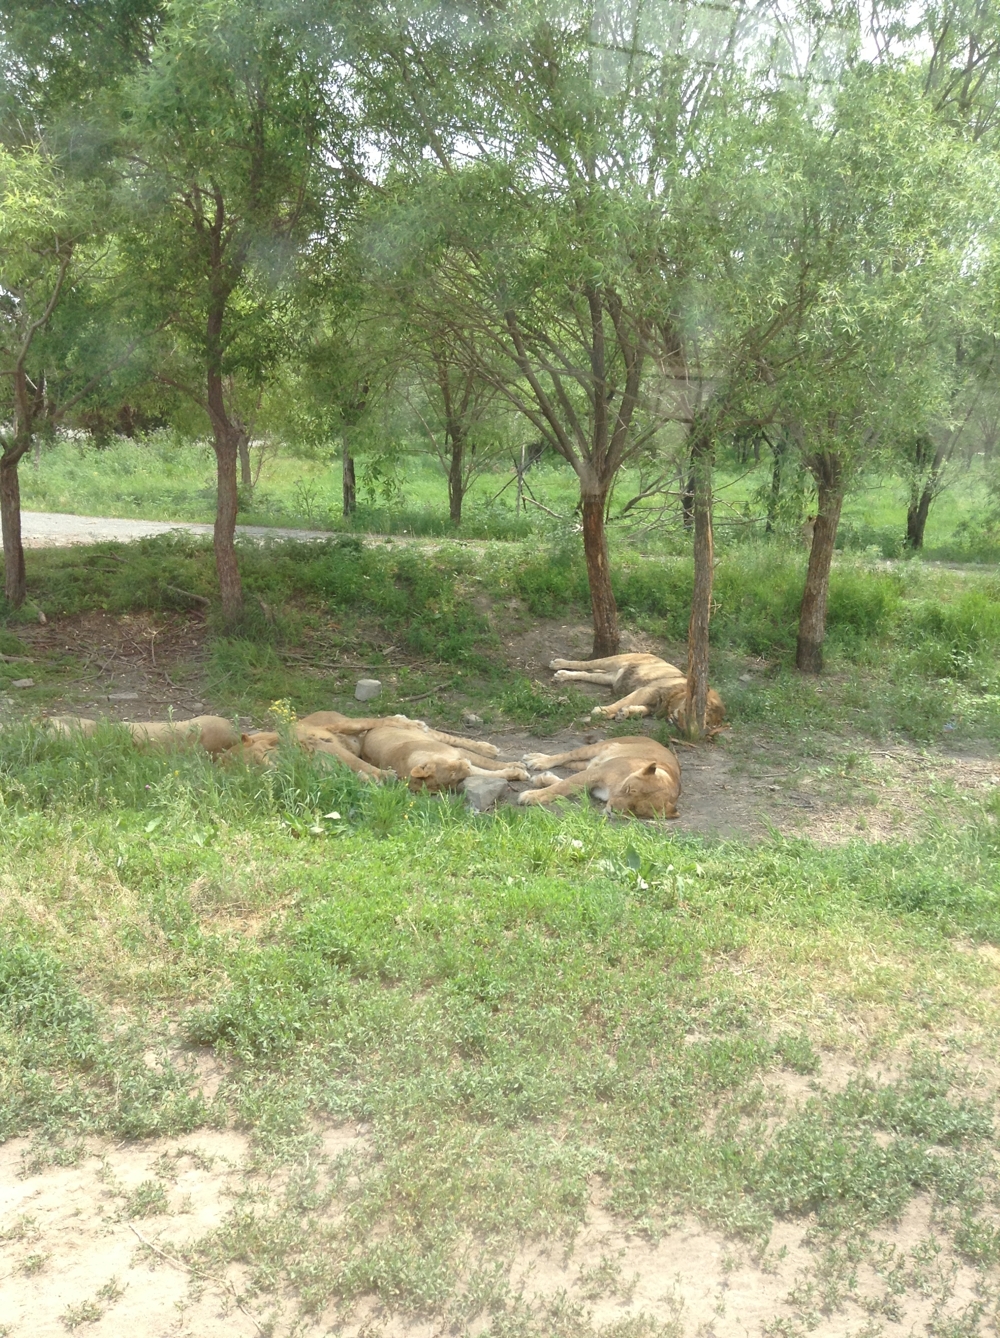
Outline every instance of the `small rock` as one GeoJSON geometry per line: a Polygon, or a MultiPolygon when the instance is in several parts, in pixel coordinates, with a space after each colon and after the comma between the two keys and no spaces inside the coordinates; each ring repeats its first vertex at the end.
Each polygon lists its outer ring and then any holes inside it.
{"type": "Polygon", "coordinates": [[[467,801],[472,809],[477,812],[484,811],[493,805],[506,791],[508,787],[507,781],[502,777],[490,777],[472,776],[465,779],[461,784],[467,801]]]}
{"type": "Polygon", "coordinates": [[[38,611],[38,621],[40,625],[47,625],[47,620],[46,616],[40,608],[38,611]]]}
{"type": "Polygon", "coordinates": [[[110,702],[118,701],[139,700],[139,693],[135,691],[124,691],[122,692],[108,694],[107,700],[110,702]]]}
{"type": "Polygon", "coordinates": [[[738,681],[742,683],[751,683],[753,680],[753,676],[749,673],[745,673],[740,675],[738,681]]]}
{"type": "Polygon", "coordinates": [[[13,688],[22,689],[33,687],[35,684],[33,678],[26,678],[12,681],[10,686],[13,688]]]}
{"type": "Polygon", "coordinates": [[[482,726],[484,722],[482,718],[477,714],[471,711],[463,711],[462,716],[463,723],[467,726],[471,727],[482,726]]]}
{"type": "Polygon", "coordinates": [[[360,701],[367,701],[375,699],[381,694],[382,688],[382,684],[380,680],[374,679],[362,679],[357,682],[355,690],[355,698],[360,701]]]}

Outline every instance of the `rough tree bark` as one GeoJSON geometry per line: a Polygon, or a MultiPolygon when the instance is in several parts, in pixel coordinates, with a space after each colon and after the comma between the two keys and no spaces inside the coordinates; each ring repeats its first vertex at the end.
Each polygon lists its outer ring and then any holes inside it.
{"type": "Polygon", "coordinates": [[[214,528],[214,548],[223,622],[228,625],[235,623],[243,612],[243,592],[235,548],[235,533],[238,505],[238,486],[239,428],[227,414],[221,369],[222,334],[228,291],[220,286],[214,293],[207,320],[206,334],[207,358],[207,406],[212,427],[217,466],[217,504],[214,528]]]}
{"type": "Polygon", "coordinates": [[[915,551],[923,547],[925,529],[930,507],[936,495],[945,458],[945,449],[940,446],[935,448],[929,461],[918,459],[918,463],[929,464],[928,472],[924,477],[923,483],[913,482],[907,513],[906,545],[915,551]]]}
{"type": "Polygon", "coordinates": [[[251,494],[253,490],[253,477],[249,445],[249,434],[245,426],[239,425],[237,429],[237,443],[240,471],[240,484],[247,494],[251,494]]]}
{"type": "Polygon", "coordinates": [[[352,516],[356,510],[356,484],[355,463],[345,435],[342,450],[342,492],[343,500],[342,511],[345,518],[352,516]]]}
{"type": "Polygon", "coordinates": [[[825,453],[807,462],[817,484],[818,501],[804,591],[800,611],[796,658],[796,667],[803,672],[819,674],[823,667],[823,649],[829,581],[837,529],[844,498],[843,472],[840,460],[834,455],[825,453]]]}
{"type": "Polygon", "coordinates": [[[15,438],[0,458],[0,521],[4,554],[4,592],[7,600],[13,608],[20,608],[26,596],[26,572],[22,538],[20,496],[18,468],[20,461],[30,448],[30,438],[27,442],[15,438]]]}
{"type": "Polygon", "coordinates": [[[456,423],[449,426],[450,446],[450,463],[448,481],[450,520],[457,527],[461,522],[465,488],[464,473],[464,457],[465,441],[462,426],[456,423]]]}
{"type": "Polygon", "coordinates": [[[914,550],[920,550],[923,546],[925,529],[930,505],[933,499],[933,493],[929,485],[923,488],[916,499],[911,497],[907,512],[907,531],[906,542],[908,547],[914,550]]]}
{"type": "Polygon", "coordinates": [[[769,534],[773,532],[779,505],[782,481],[783,465],[787,447],[784,436],[778,436],[771,444],[773,459],[771,486],[768,500],[765,533],[769,534]]]}
{"type": "Polygon", "coordinates": [[[714,549],[712,525],[712,484],[713,443],[709,431],[696,427],[691,451],[692,513],[694,532],[694,579],[688,641],[688,663],[686,719],[688,733],[696,737],[704,734],[706,726],[709,662],[709,636],[714,570],[714,549]]]}
{"type": "Polygon", "coordinates": [[[620,639],[617,608],[612,588],[605,524],[607,489],[599,492],[585,494],[582,499],[583,542],[592,607],[594,629],[593,658],[601,658],[618,654],[620,639]]]}

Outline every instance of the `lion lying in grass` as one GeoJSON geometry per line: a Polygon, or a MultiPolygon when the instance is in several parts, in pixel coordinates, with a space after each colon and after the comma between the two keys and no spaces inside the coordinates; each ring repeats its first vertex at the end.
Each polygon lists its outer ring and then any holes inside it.
{"type": "MultiPolygon", "coordinates": [[[[199,746],[215,757],[241,743],[241,735],[231,722],[219,716],[205,715],[185,721],[123,723],[123,728],[128,729],[138,747],[154,747],[168,749],[199,746]]],[[[46,727],[55,732],[69,734],[77,732],[87,737],[92,736],[98,727],[98,722],[89,718],[65,716],[54,716],[45,721],[46,727]]]]}
{"type": "Polygon", "coordinates": [[[646,737],[631,737],[583,746],[561,754],[529,754],[523,759],[532,772],[544,772],[531,778],[537,787],[520,793],[517,802],[524,805],[549,803],[559,798],[587,792],[607,804],[607,811],[628,812],[642,818],[677,818],[676,803],[681,791],[679,763],[669,749],[646,737]],[[552,767],[570,767],[578,773],[563,781],[547,771],[552,767]]]}
{"type": "MultiPolygon", "coordinates": [[[[361,740],[359,735],[346,736],[334,731],[299,721],[292,725],[290,733],[295,742],[309,754],[323,760],[328,758],[341,763],[365,779],[378,780],[383,778],[384,773],[360,757],[361,740]]],[[[274,731],[261,731],[242,735],[240,742],[226,753],[226,759],[238,759],[250,764],[273,766],[277,763],[279,750],[283,741],[282,735],[274,731]]],[[[369,727],[375,722],[367,721],[369,727]]]]}
{"type": "MultiPolygon", "coordinates": [[[[361,776],[376,780],[393,773],[416,789],[423,785],[432,790],[452,788],[469,775],[504,774],[507,779],[527,780],[527,773],[518,765],[497,764],[498,749],[490,743],[455,736],[429,728],[425,723],[402,716],[382,717],[349,717],[334,711],[319,711],[302,718],[291,727],[291,736],[312,755],[335,758],[361,776]]],[[[282,737],[274,731],[243,735],[240,747],[232,749],[233,755],[251,763],[274,765],[282,737]]]]}
{"type": "Polygon", "coordinates": [[[399,779],[406,780],[413,791],[424,787],[433,792],[455,788],[469,776],[501,775],[508,780],[528,780],[528,772],[520,764],[505,764],[486,755],[487,748],[497,752],[494,746],[437,733],[418,722],[387,720],[365,733],[361,746],[362,757],[381,770],[394,772],[399,779]]]}
{"type": "MultiPolygon", "coordinates": [[[[677,667],[652,654],[628,653],[584,662],[553,658],[550,664],[556,682],[577,681],[609,686],[617,693],[626,694],[610,704],[593,708],[592,716],[604,718],[624,718],[650,716],[665,718],[679,728],[684,728],[687,699],[687,676],[677,667]]],[[[718,693],[709,689],[705,724],[710,732],[717,732],[723,725],[726,710],[718,693]]]]}

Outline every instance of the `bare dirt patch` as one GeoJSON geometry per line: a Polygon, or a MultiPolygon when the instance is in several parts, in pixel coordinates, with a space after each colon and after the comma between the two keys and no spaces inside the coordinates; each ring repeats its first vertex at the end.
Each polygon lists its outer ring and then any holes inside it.
{"type": "Polygon", "coordinates": [[[63,710],[120,720],[187,718],[207,710],[203,679],[207,634],[204,621],[200,616],[177,613],[114,615],[97,611],[16,629],[19,639],[28,645],[30,654],[54,662],[71,655],[76,662],[60,699],[45,712],[51,715],[63,710]]]}

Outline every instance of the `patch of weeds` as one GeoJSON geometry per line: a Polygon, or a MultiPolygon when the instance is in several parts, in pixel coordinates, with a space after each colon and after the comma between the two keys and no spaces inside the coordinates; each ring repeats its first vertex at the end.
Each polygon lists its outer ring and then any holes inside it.
{"type": "Polygon", "coordinates": [[[150,1179],[142,1182],[127,1194],[124,1207],[124,1214],[130,1218],[141,1218],[162,1214],[168,1211],[169,1206],[165,1188],[160,1180],[150,1179]]]}
{"type": "Polygon", "coordinates": [[[775,1054],[784,1067],[802,1075],[809,1075],[817,1073],[820,1067],[820,1058],[811,1041],[804,1033],[796,1034],[786,1033],[779,1036],[775,1042],[775,1054]]]}
{"type": "Polygon", "coordinates": [[[31,1254],[25,1257],[21,1262],[19,1266],[19,1271],[25,1276],[33,1276],[42,1271],[51,1256],[49,1252],[41,1254],[31,1254]]]}
{"type": "Polygon", "coordinates": [[[578,1285],[584,1298],[591,1301],[610,1296],[617,1297],[624,1304],[628,1304],[631,1300],[638,1282],[637,1274],[628,1279],[623,1278],[621,1259],[625,1253],[624,1249],[615,1256],[603,1254],[599,1262],[591,1268],[581,1270],[578,1279],[578,1285]]]}
{"type": "Polygon", "coordinates": [[[20,1214],[8,1225],[0,1229],[0,1243],[11,1243],[31,1239],[37,1239],[40,1234],[35,1217],[29,1214],[20,1214]]]}
{"type": "Polygon", "coordinates": [[[67,1330],[72,1331],[85,1324],[98,1323],[103,1317],[106,1309],[93,1299],[89,1299],[71,1306],[59,1316],[61,1322],[67,1330]]]}
{"type": "Polygon", "coordinates": [[[496,696],[496,705],[505,716],[516,723],[531,725],[543,733],[547,730],[553,732],[572,723],[584,714],[588,714],[593,702],[576,688],[560,685],[559,690],[521,676],[512,675],[507,677],[505,685],[496,696]]]}

